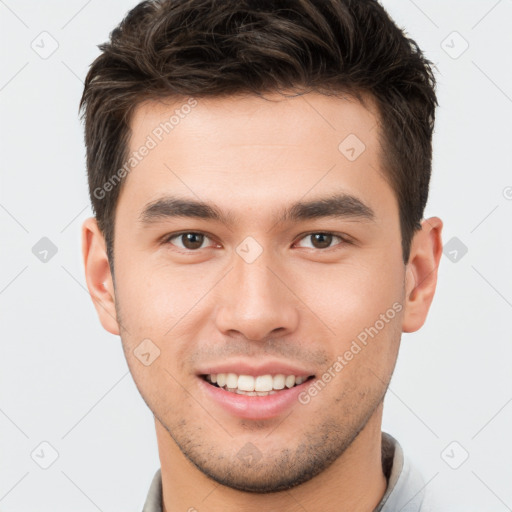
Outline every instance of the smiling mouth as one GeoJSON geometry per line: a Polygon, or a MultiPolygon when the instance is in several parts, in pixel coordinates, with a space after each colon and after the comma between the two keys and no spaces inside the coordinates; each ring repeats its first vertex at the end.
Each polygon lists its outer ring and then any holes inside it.
{"type": "Polygon", "coordinates": [[[300,385],[314,378],[314,375],[306,376],[301,376],[277,374],[273,375],[269,374],[257,376],[244,375],[240,375],[232,373],[220,373],[216,374],[200,375],[201,378],[214,387],[220,388],[228,392],[250,396],[265,396],[279,393],[300,385]]]}

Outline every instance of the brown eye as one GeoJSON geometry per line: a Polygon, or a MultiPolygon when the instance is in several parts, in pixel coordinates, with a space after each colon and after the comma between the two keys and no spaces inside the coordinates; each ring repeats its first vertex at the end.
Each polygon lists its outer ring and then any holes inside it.
{"type": "Polygon", "coordinates": [[[310,235],[314,246],[319,249],[328,248],[331,244],[333,237],[331,234],[321,233],[315,233],[317,234],[310,235]]]}
{"type": "Polygon", "coordinates": [[[196,249],[200,248],[204,240],[204,235],[196,233],[187,233],[181,235],[182,241],[185,248],[190,249],[196,249]]]}
{"type": "Polygon", "coordinates": [[[336,241],[336,238],[340,242],[337,245],[341,245],[345,242],[349,243],[340,236],[330,233],[316,232],[318,233],[311,233],[303,237],[299,242],[305,241],[309,241],[311,245],[302,245],[302,247],[306,247],[316,249],[326,249],[336,246],[332,243],[336,241]]]}
{"type": "Polygon", "coordinates": [[[179,248],[189,250],[196,250],[201,248],[205,240],[208,240],[208,237],[201,233],[191,232],[187,232],[174,235],[168,238],[167,242],[177,246],[179,248]],[[177,243],[173,242],[175,239],[177,243]]]}

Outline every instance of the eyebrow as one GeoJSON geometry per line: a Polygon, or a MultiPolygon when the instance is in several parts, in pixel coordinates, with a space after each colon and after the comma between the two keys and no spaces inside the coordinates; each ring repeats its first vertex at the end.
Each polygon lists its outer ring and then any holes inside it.
{"type": "MultiPolygon", "coordinates": [[[[275,224],[291,222],[297,222],[315,219],[332,217],[352,220],[369,221],[375,221],[375,213],[371,208],[355,196],[347,194],[337,194],[305,202],[297,202],[278,212],[275,224]]],[[[201,201],[170,196],[165,196],[154,201],[145,206],[139,217],[139,222],[146,226],[164,220],[174,218],[195,218],[219,222],[232,227],[236,222],[236,218],[231,211],[223,212],[214,204],[201,201]]]]}

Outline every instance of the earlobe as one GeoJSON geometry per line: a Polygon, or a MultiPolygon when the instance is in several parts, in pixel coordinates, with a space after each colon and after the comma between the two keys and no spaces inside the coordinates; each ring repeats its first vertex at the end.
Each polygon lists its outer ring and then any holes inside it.
{"type": "Polygon", "coordinates": [[[412,240],[409,261],[406,269],[404,310],[405,310],[402,322],[402,332],[414,332],[421,328],[425,321],[434,296],[437,282],[437,271],[442,253],[442,246],[441,233],[443,225],[442,221],[436,216],[422,221],[422,229],[416,232],[412,240]]]}
{"type": "Polygon", "coordinates": [[[110,267],[108,260],[105,241],[94,216],[85,220],[82,226],[82,250],[86,281],[88,289],[102,326],[109,332],[116,335],[120,334],[115,305],[115,298],[113,282],[110,267]]]}

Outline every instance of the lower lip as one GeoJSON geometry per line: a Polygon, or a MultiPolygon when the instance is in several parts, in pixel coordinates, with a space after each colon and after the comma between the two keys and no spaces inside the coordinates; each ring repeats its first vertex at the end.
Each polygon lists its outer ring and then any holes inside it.
{"type": "Polygon", "coordinates": [[[200,381],[200,385],[208,397],[218,404],[228,412],[243,419],[261,420],[268,419],[281,415],[294,404],[298,403],[298,395],[311,383],[312,379],[307,380],[301,384],[296,386],[278,391],[274,394],[270,394],[266,396],[250,396],[227,391],[209,383],[202,377],[198,377],[200,381]]]}

